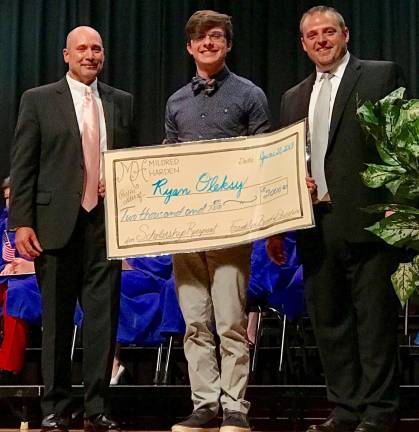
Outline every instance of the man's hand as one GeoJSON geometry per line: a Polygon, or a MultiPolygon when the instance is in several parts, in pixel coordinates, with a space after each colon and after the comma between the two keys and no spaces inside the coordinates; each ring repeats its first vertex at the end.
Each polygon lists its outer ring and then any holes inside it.
{"type": "Polygon", "coordinates": [[[7,264],[6,264],[2,271],[1,270],[0,275],[5,276],[14,274],[14,270],[13,263],[9,263],[7,264]]]}
{"type": "Polygon", "coordinates": [[[21,227],[16,230],[16,234],[15,241],[16,247],[20,255],[24,258],[28,260],[32,260],[40,255],[43,250],[36,235],[34,230],[30,227],[21,227]]]}
{"type": "Polygon", "coordinates": [[[3,275],[13,275],[18,274],[33,273],[35,270],[33,261],[29,261],[25,259],[21,258],[16,258],[10,263],[8,263],[0,274],[3,275]]]}
{"type": "Polygon", "coordinates": [[[12,264],[14,268],[14,274],[18,274],[31,273],[35,272],[34,263],[33,261],[29,261],[25,259],[21,258],[16,258],[12,263],[12,264]]]}
{"type": "Polygon", "coordinates": [[[307,187],[310,193],[313,204],[318,202],[317,190],[317,186],[315,182],[314,178],[308,176],[306,177],[305,178],[307,187]]]}
{"type": "Polygon", "coordinates": [[[288,258],[285,252],[284,247],[284,242],[282,234],[278,234],[267,238],[266,243],[266,250],[269,257],[272,261],[278,265],[282,265],[286,263],[288,258]]]}
{"type": "Polygon", "coordinates": [[[105,196],[105,183],[101,180],[99,181],[98,190],[98,195],[102,198],[106,197],[105,196]]]}
{"type": "Polygon", "coordinates": [[[133,266],[132,268],[129,263],[128,263],[126,259],[125,258],[122,262],[122,270],[133,270],[133,266]]]}

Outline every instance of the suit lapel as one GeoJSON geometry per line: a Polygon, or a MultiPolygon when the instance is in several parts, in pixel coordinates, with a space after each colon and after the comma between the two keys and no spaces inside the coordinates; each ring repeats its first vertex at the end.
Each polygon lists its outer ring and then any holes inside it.
{"type": "Polygon", "coordinates": [[[107,149],[113,149],[114,147],[114,100],[112,95],[112,91],[109,87],[105,86],[99,82],[98,85],[99,95],[100,93],[104,114],[106,127],[107,141],[107,149]]]}
{"type": "Polygon", "coordinates": [[[78,124],[76,112],[74,107],[74,103],[71,94],[66,78],[65,77],[57,82],[57,89],[56,87],[58,106],[62,113],[66,123],[69,129],[77,140],[81,142],[81,138],[80,131],[78,124]]]}
{"type": "Polygon", "coordinates": [[[338,125],[353,89],[360,77],[362,70],[361,62],[356,58],[351,55],[349,62],[346,68],[337,92],[334,104],[333,109],[329,133],[329,146],[330,146],[336,132],[338,125]]]}
{"type": "Polygon", "coordinates": [[[299,90],[297,99],[298,103],[296,107],[297,113],[297,118],[302,119],[308,117],[309,107],[310,100],[312,91],[316,76],[316,73],[314,72],[301,83],[299,90]]]}

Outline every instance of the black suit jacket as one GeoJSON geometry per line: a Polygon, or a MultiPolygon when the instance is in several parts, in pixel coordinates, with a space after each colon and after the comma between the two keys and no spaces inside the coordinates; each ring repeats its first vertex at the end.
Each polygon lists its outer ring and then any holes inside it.
{"type": "MultiPolygon", "coordinates": [[[[335,221],[334,227],[343,233],[348,241],[356,242],[378,240],[374,236],[363,229],[372,224],[378,217],[362,212],[361,208],[374,204],[395,201],[384,189],[370,189],[363,184],[359,173],[365,169],[368,162],[381,163],[375,145],[367,138],[356,117],[356,108],[367,100],[374,102],[382,98],[395,89],[404,85],[403,75],[400,67],[393,62],[360,60],[351,55],[340,84],[334,104],[330,127],[328,147],[325,159],[325,173],[329,191],[333,205],[333,213],[335,221]]],[[[280,120],[281,126],[286,126],[307,117],[312,89],[316,76],[315,72],[306,79],[286,92],[282,98],[280,120]]]]}
{"type": "MultiPolygon", "coordinates": [[[[84,165],[81,138],[72,96],[65,76],[60,81],[26,91],[22,96],[14,143],[12,147],[11,168],[11,196],[9,218],[9,229],[26,226],[34,228],[44,249],[59,249],[67,243],[74,228],[79,212],[83,187],[84,165]]],[[[104,111],[106,127],[108,149],[124,148],[135,144],[135,136],[133,124],[133,100],[132,95],[99,82],[98,87],[104,111]]]]}

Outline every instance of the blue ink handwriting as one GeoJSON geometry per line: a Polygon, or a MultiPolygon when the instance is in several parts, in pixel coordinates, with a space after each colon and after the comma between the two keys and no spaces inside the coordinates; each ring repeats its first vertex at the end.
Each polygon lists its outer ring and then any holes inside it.
{"type": "Polygon", "coordinates": [[[167,205],[172,197],[190,195],[191,193],[190,189],[186,187],[176,188],[166,188],[164,187],[168,182],[167,178],[158,179],[151,185],[154,186],[153,195],[161,196],[165,196],[164,203],[167,205]]]}
{"type": "Polygon", "coordinates": [[[293,142],[279,146],[274,150],[265,153],[264,149],[260,154],[259,158],[260,162],[260,166],[264,166],[263,165],[265,161],[278,156],[293,149],[294,147],[294,143],[293,142]]]}
{"type": "Polygon", "coordinates": [[[221,181],[219,175],[212,176],[208,173],[202,173],[198,178],[196,186],[196,190],[199,192],[218,192],[222,191],[235,190],[237,191],[236,196],[238,198],[245,186],[247,179],[243,180],[230,181],[225,174],[221,181]]]}

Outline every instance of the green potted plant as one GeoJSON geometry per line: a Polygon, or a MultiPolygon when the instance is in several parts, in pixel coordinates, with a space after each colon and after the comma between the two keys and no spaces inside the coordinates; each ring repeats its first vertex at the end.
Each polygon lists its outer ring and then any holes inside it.
{"type": "Polygon", "coordinates": [[[379,221],[366,229],[378,236],[391,245],[409,248],[413,257],[410,262],[400,264],[397,270],[392,276],[392,283],[403,306],[412,294],[419,293],[419,211],[418,207],[419,195],[419,99],[407,100],[403,99],[405,88],[400,88],[374,104],[368,101],[358,108],[357,113],[358,118],[364,130],[374,139],[382,164],[367,164],[367,169],[360,174],[366,186],[373,188],[386,187],[395,196],[395,201],[410,204],[379,204],[368,207],[365,211],[387,215],[379,221]]]}

